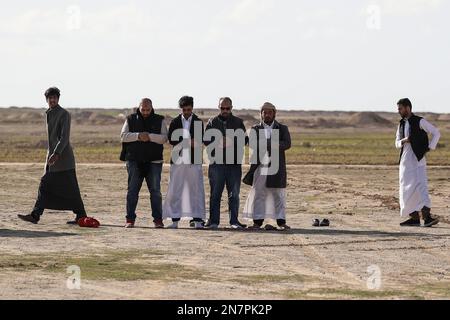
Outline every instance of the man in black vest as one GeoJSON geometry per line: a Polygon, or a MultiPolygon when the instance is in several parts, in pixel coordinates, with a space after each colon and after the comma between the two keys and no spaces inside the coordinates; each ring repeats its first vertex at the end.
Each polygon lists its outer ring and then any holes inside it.
{"type": "Polygon", "coordinates": [[[152,211],[153,221],[156,228],[163,228],[162,213],[162,196],[160,187],[161,175],[163,163],[163,145],[167,140],[167,127],[163,116],[156,114],[153,108],[152,101],[147,98],[143,98],[136,112],[128,116],[121,132],[122,151],[120,159],[126,162],[128,174],[128,184],[127,203],[126,208],[127,212],[125,228],[134,228],[136,217],[136,209],[138,202],[139,194],[144,178],[150,193],[150,198],[152,211]]]}
{"type": "Polygon", "coordinates": [[[435,150],[440,138],[440,134],[438,129],[424,119],[412,113],[412,104],[410,100],[406,98],[398,101],[398,111],[402,119],[398,127],[395,144],[397,149],[401,150],[400,155],[399,181],[400,185],[399,196],[402,217],[410,217],[399,225],[404,226],[421,226],[419,211],[421,211],[425,227],[430,227],[437,224],[439,221],[431,216],[431,202],[428,190],[428,182],[426,170],[426,160],[425,155],[431,150],[435,150]],[[430,143],[428,133],[432,134],[432,139],[430,143]]]}
{"type": "MultiPolygon", "coordinates": [[[[228,196],[229,221],[232,229],[245,229],[246,225],[240,223],[238,219],[240,200],[240,187],[242,175],[242,164],[245,145],[248,141],[246,134],[246,129],[243,120],[233,115],[232,110],[233,106],[231,98],[225,97],[220,99],[219,104],[219,115],[209,120],[206,126],[205,134],[214,129],[221,134],[219,145],[214,148],[220,148],[222,152],[222,156],[217,155],[215,150],[211,150],[211,156],[208,174],[211,191],[210,198],[210,215],[209,220],[206,226],[212,229],[217,229],[220,223],[220,209],[222,194],[226,185],[228,196]]],[[[203,143],[207,146],[212,145],[216,138],[211,138],[212,139],[203,143]]]]}

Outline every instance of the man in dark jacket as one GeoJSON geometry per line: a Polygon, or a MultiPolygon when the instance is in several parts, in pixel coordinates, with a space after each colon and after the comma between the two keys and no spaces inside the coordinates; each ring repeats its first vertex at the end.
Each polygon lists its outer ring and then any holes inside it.
{"type": "MultiPolygon", "coordinates": [[[[286,195],[285,190],[287,186],[287,181],[286,160],[285,151],[291,148],[291,139],[288,127],[276,121],[276,109],[274,105],[270,103],[265,103],[261,109],[261,123],[253,127],[250,136],[250,146],[253,150],[256,161],[252,161],[250,170],[244,178],[244,182],[252,186],[244,208],[244,215],[246,218],[253,219],[254,224],[250,229],[257,229],[261,228],[265,219],[272,219],[276,220],[280,230],[287,230],[291,228],[286,224],[286,215],[285,211],[286,203],[286,195]]],[[[265,230],[276,230],[274,226],[267,224],[265,230]]]]}
{"type": "Polygon", "coordinates": [[[173,119],[170,124],[168,136],[169,142],[173,147],[172,151],[170,173],[170,177],[168,189],[163,208],[163,217],[172,219],[172,224],[167,227],[170,229],[177,229],[182,218],[190,218],[192,227],[199,229],[204,228],[205,208],[205,197],[203,181],[202,156],[203,126],[203,122],[198,116],[193,113],[194,103],[194,99],[189,96],[183,96],[179,101],[180,115],[173,119]]]}
{"type": "Polygon", "coordinates": [[[125,122],[121,132],[122,151],[121,156],[121,161],[126,161],[128,176],[128,182],[127,203],[126,208],[127,212],[125,228],[134,228],[136,217],[136,209],[138,202],[139,194],[144,178],[150,193],[150,199],[152,211],[153,221],[156,228],[163,228],[162,213],[162,197],[160,185],[163,162],[163,145],[167,140],[167,127],[164,120],[164,117],[156,114],[150,99],[143,98],[136,112],[130,115],[125,122]]]}
{"type": "MultiPolygon", "coordinates": [[[[232,100],[228,97],[220,98],[219,105],[219,115],[209,120],[206,126],[205,135],[207,135],[214,130],[220,133],[220,138],[214,150],[211,150],[211,156],[208,174],[211,192],[210,195],[210,215],[209,220],[206,226],[212,229],[217,229],[220,223],[220,208],[223,190],[226,185],[228,195],[228,200],[229,220],[230,224],[233,229],[243,229],[247,227],[238,221],[240,198],[240,187],[242,175],[242,164],[244,153],[245,143],[247,142],[246,129],[244,125],[243,120],[233,115],[232,111],[233,107],[232,100]],[[215,151],[221,151],[219,156],[215,151]]],[[[209,146],[215,142],[215,137],[205,138],[204,145],[209,146]]]]}
{"type": "Polygon", "coordinates": [[[67,222],[70,224],[76,224],[80,218],[86,217],[84,205],[81,197],[75,169],[75,160],[72,148],[70,142],[70,132],[71,118],[69,113],[59,105],[60,91],[57,87],[51,87],[44,93],[49,107],[46,112],[46,121],[48,137],[48,148],[45,167],[45,173],[40,182],[37,199],[33,211],[27,215],[18,215],[19,218],[25,221],[37,224],[45,209],[58,210],[72,210],[76,215],[75,220],[67,222]]]}

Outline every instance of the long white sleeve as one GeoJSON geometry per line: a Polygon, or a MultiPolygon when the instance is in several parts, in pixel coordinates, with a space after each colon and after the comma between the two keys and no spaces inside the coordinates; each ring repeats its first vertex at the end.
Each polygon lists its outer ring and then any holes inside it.
{"type": "Polygon", "coordinates": [[[121,142],[124,143],[128,143],[135,142],[139,140],[139,133],[133,133],[129,132],[129,130],[128,121],[126,120],[122,128],[120,138],[121,136],[121,142]]]}
{"type": "Polygon", "coordinates": [[[168,134],[167,125],[165,120],[163,120],[161,126],[161,133],[159,134],[155,134],[151,133],[149,134],[151,142],[153,142],[161,145],[167,142],[168,140],[168,134]]]}
{"type": "Polygon", "coordinates": [[[400,125],[397,130],[396,137],[395,146],[397,149],[401,149],[403,145],[402,144],[402,140],[400,136],[400,125]]]}
{"type": "Polygon", "coordinates": [[[420,124],[421,129],[432,135],[432,139],[429,144],[429,148],[432,150],[435,150],[439,141],[441,135],[438,129],[426,120],[425,119],[421,119],[420,124]]]}

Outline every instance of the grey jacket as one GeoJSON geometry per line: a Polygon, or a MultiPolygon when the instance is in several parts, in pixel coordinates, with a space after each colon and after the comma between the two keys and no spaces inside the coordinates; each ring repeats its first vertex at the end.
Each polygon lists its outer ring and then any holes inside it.
{"type": "Polygon", "coordinates": [[[75,160],[72,148],[70,144],[70,132],[71,118],[69,112],[58,105],[56,108],[49,108],[46,112],[46,120],[48,139],[48,147],[46,159],[46,169],[47,167],[49,157],[53,154],[57,154],[61,157],[53,166],[49,166],[47,170],[50,172],[60,172],[75,169],[75,160]]]}

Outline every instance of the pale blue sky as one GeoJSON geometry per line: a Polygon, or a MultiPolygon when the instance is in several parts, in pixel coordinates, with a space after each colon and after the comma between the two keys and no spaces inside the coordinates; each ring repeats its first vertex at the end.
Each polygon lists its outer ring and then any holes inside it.
{"type": "Polygon", "coordinates": [[[68,107],[132,107],[144,96],[151,97],[157,107],[175,107],[179,97],[185,94],[194,95],[197,107],[215,107],[220,96],[232,96],[236,108],[254,108],[268,100],[285,109],[356,110],[378,110],[395,111],[395,101],[402,97],[410,97],[418,111],[450,112],[450,0],[345,0],[194,0],[100,1],[0,0],[0,107],[13,105],[39,107],[44,105],[43,90],[54,84],[62,90],[63,98],[61,104],[68,107]]]}

